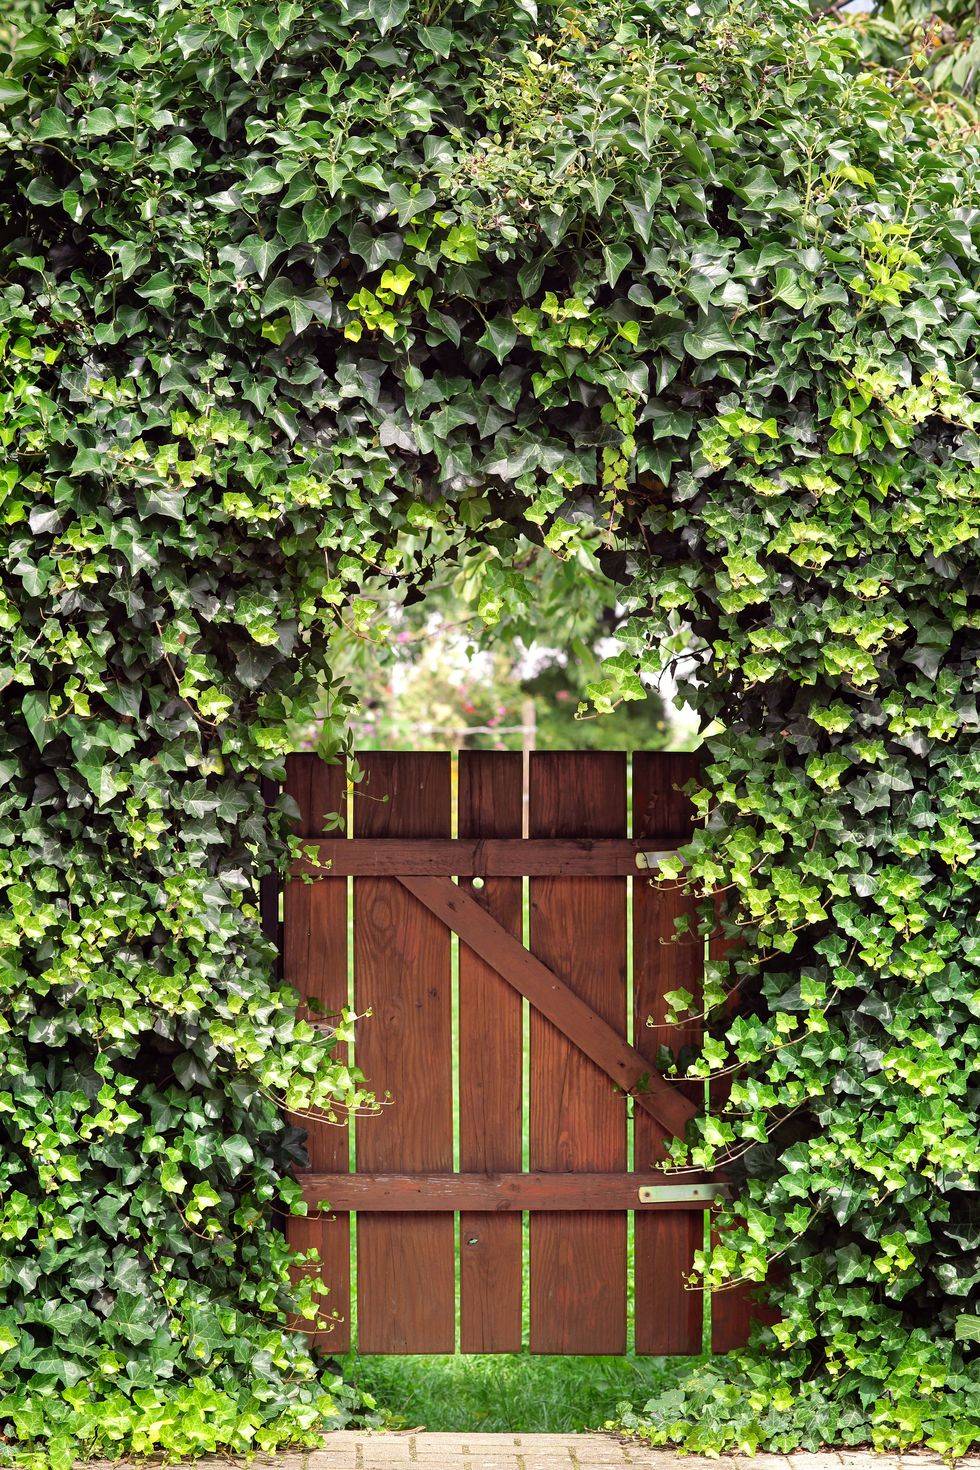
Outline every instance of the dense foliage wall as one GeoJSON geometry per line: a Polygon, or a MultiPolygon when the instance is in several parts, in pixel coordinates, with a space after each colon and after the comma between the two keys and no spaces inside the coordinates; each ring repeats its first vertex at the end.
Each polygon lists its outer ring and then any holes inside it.
{"type": "Polygon", "coordinates": [[[279,1111],[351,1107],[361,1095],[320,1029],[296,1018],[259,933],[252,895],[269,847],[256,779],[279,771],[285,724],[309,709],[325,679],[323,630],[340,614],[356,620],[365,581],[426,577],[429,529],[480,545],[488,606],[522,592],[507,551],[518,528],[560,551],[583,533],[604,538],[606,570],[635,581],[634,651],[606,670],[600,705],[643,692],[636,670],[676,656],[712,727],[710,827],[694,854],[694,878],[725,889],[743,1010],[725,1039],[723,972],[709,996],[717,1022],[703,1065],[735,1070],[729,1114],[706,1125],[698,1158],[740,1157],[748,1175],[740,1220],[708,1275],[759,1278],[781,1257],[779,1349],[702,1377],[644,1416],[650,1434],[782,1443],[835,1436],[960,1446],[975,1432],[977,1264],[977,822],[978,180],[976,155],[945,156],[928,117],[857,67],[852,41],[790,2],[534,5],[528,0],[242,4],[78,0],[21,41],[12,73],[1,80],[4,522],[0,833],[4,1004],[0,1026],[0,1415],[8,1454],[68,1463],[74,1450],[242,1448],[310,1434],[344,1407],[289,1328],[286,1255],[271,1212],[292,1199],[285,1169],[298,1148],[279,1111]]]}

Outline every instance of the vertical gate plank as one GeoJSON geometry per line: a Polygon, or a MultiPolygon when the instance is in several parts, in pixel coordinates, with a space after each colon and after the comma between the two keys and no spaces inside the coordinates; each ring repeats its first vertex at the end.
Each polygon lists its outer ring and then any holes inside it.
{"type": "MultiPolygon", "coordinates": [[[[747,1343],[753,1318],[750,1290],[744,1283],[712,1294],[711,1311],[711,1351],[716,1354],[724,1354],[742,1347],[747,1343]]],[[[721,935],[722,901],[716,898],[718,925],[710,944],[711,959],[720,963],[728,957],[733,945],[721,935]]],[[[714,1080],[710,1085],[709,1097],[711,1110],[719,1113],[724,1107],[731,1089],[731,1078],[723,1077],[714,1080]]],[[[712,1231],[712,1246],[718,1241],[717,1231],[712,1231]]]]}
{"type": "MultiPolygon", "coordinates": [[[[459,1091],[460,1169],[465,1172],[513,1172],[521,1170],[522,997],[463,943],[459,951],[459,1091]]],[[[462,1212],[460,1218],[460,1347],[463,1352],[518,1352],[521,1346],[522,1217],[517,1213],[462,1212]]],[[[459,836],[520,837],[522,832],[523,766],[520,753],[463,750],[459,756],[458,825],[459,836]]],[[[475,899],[511,934],[520,940],[522,929],[522,880],[518,878],[487,879],[482,889],[463,879],[475,899]]]]}
{"type": "MultiPolygon", "coordinates": [[[[538,1212],[530,1218],[531,1288],[530,1348],[534,1353],[619,1354],[626,1347],[626,1214],[538,1212]]],[[[620,1170],[626,1166],[626,1107],[607,1077],[564,1038],[552,1024],[531,1009],[530,1169],[535,1170],[620,1170]]],[[[626,1034],[626,879],[611,878],[542,878],[531,881],[531,950],[556,971],[611,1024],[626,1034]]],[[[613,752],[537,752],[530,756],[530,835],[540,837],[622,836],[626,829],[625,755],[613,752]]]]}
{"type": "MultiPolygon", "coordinates": [[[[722,1354],[742,1348],[747,1344],[752,1326],[757,1322],[771,1324],[778,1319],[778,1314],[757,1298],[761,1287],[753,1283],[741,1283],[714,1293],[712,1297],[711,1346],[713,1353],[722,1354]]],[[[732,1080],[730,1076],[717,1078],[710,1086],[710,1106],[713,1112],[721,1112],[730,1093],[732,1080]]],[[[722,911],[720,900],[716,900],[719,919],[718,931],[711,941],[710,952],[712,959],[718,962],[725,960],[734,948],[734,942],[724,938],[720,932],[722,911]]],[[[738,997],[734,996],[728,1002],[729,1011],[733,1013],[738,1010],[738,997]]],[[[713,1242],[718,1237],[713,1233],[713,1242]]]]}
{"type": "MultiPolygon", "coordinates": [[[[355,1007],[372,1013],[358,1025],[357,1064],[379,1096],[390,1091],[394,1102],[380,1116],[359,1122],[356,1131],[357,1168],[365,1171],[450,1172],[453,1166],[451,941],[448,931],[393,878],[359,878],[354,881],[355,1007]]],[[[455,1345],[454,1215],[400,1213],[357,1217],[358,1299],[358,1349],[366,1353],[452,1353],[455,1345]]],[[[354,831],[357,836],[446,837],[451,836],[451,762],[449,754],[369,753],[358,757],[366,776],[354,793],[354,831]]]]}
{"type": "MultiPolygon", "coordinates": [[[[308,885],[296,880],[285,884],[283,903],[283,977],[306,999],[316,999],[327,1016],[339,1012],[348,1003],[347,880],[327,878],[308,885]]],[[[317,1338],[318,1345],[331,1352],[345,1352],[350,1346],[350,1279],[349,1216],[341,1214],[308,1219],[296,1218],[289,1223],[289,1241],[297,1250],[316,1246],[320,1253],[322,1278],[330,1290],[325,1309],[340,1319],[330,1331],[317,1338]]],[[[299,754],[288,757],[285,791],[300,808],[295,830],[300,836],[315,837],[326,835],[326,814],[345,810],[345,772],[341,766],[328,764],[312,754],[299,754]]],[[[310,1168],[324,1172],[345,1172],[348,1167],[348,1125],[296,1118],[297,1125],[307,1129],[310,1168]]]]}
{"type": "MultiPolygon", "coordinates": [[[[692,1269],[694,1252],[703,1247],[705,1219],[703,1211],[636,1213],[635,1218],[635,1351],[640,1354],[698,1354],[702,1344],[703,1299],[701,1292],[685,1290],[684,1280],[692,1269]]],[[[675,920],[686,913],[696,919],[696,904],[682,894],[661,889],[638,877],[633,884],[634,984],[634,1045],[654,1065],[659,1046],[666,1043],[674,1051],[699,1039],[699,1023],[665,1029],[648,1026],[647,1021],[663,1022],[666,1009],[663,997],[669,991],[683,987],[699,998],[703,980],[703,947],[685,939],[673,944],[675,920]]],[[[677,789],[699,773],[699,761],[696,755],[661,752],[636,752],[633,761],[633,833],[639,837],[657,834],[684,838],[692,832],[694,815],[688,796],[677,789]]],[[[640,1172],[665,1157],[665,1134],[653,1119],[637,1109],[634,1120],[634,1168],[640,1172]]]]}
{"type": "MultiPolygon", "coordinates": [[[[281,974],[282,961],[281,946],[282,940],[279,913],[282,884],[281,875],[276,871],[263,876],[260,880],[259,889],[259,906],[261,927],[264,937],[279,948],[276,973],[281,974]]],[[[267,814],[279,796],[279,788],[278,783],[268,778],[262,778],[260,782],[260,792],[265,805],[267,814]]]]}
{"type": "Polygon", "coordinates": [[[756,1321],[772,1323],[777,1316],[756,1300],[756,1294],[760,1288],[750,1283],[742,1283],[712,1293],[711,1349],[714,1354],[724,1354],[744,1347],[748,1341],[751,1328],[756,1321]]]}

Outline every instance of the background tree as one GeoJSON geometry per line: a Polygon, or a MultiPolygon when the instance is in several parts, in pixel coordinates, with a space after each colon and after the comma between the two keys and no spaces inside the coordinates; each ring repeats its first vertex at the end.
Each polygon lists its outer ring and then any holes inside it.
{"type": "MultiPolygon", "coordinates": [[[[623,652],[615,636],[625,613],[618,600],[623,590],[601,573],[593,549],[583,542],[575,555],[563,559],[529,541],[515,546],[512,565],[478,551],[464,554],[455,573],[448,562],[436,583],[406,603],[403,589],[367,589],[357,623],[345,617],[331,636],[328,662],[350,711],[351,739],[361,748],[411,748],[428,745],[477,748],[593,748],[656,749],[668,743],[681,747],[695,738],[692,722],[667,706],[652,676],[625,700],[618,685],[610,686],[604,664],[623,652]]],[[[332,729],[332,696],[327,695],[320,719],[296,736],[305,743],[316,743],[321,722],[332,729]]]]}
{"type": "Polygon", "coordinates": [[[976,99],[980,90],[980,11],[975,0],[950,0],[934,4],[927,0],[884,0],[864,6],[834,6],[833,13],[859,37],[863,62],[896,77],[908,77],[923,104],[934,108],[950,130],[965,130],[975,136],[980,120],[976,99]]]}

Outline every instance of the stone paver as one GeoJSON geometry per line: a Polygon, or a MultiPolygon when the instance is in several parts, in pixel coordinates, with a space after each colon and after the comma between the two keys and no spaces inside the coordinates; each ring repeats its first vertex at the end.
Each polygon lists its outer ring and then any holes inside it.
{"type": "MultiPolygon", "coordinates": [[[[653,1449],[638,1442],[624,1442],[608,1434],[511,1434],[343,1431],[326,1437],[321,1449],[306,1456],[280,1457],[269,1462],[275,1470],[436,1470],[578,1470],[947,1470],[938,1456],[917,1453],[903,1456],[854,1452],[746,1457],[727,1456],[712,1460],[653,1449]]],[[[980,1470],[980,1455],[961,1462],[960,1470],[980,1470]]]]}
{"type": "MultiPolygon", "coordinates": [[[[392,1432],[342,1431],[326,1436],[321,1449],[310,1452],[257,1457],[247,1462],[215,1458],[199,1461],[186,1470],[304,1470],[568,1470],[948,1470],[943,1460],[932,1454],[883,1455],[849,1450],[838,1453],[706,1458],[653,1449],[638,1442],[623,1442],[612,1436],[600,1434],[443,1434],[419,1431],[392,1432]]],[[[980,1470],[980,1455],[959,1462],[958,1470],[980,1470]]],[[[106,1462],[90,1463],[86,1470],[109,1470],[106,1462]]]]}

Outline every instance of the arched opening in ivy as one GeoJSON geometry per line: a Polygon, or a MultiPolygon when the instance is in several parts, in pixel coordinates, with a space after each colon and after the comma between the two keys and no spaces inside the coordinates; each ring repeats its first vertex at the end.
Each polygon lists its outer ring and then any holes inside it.
{"type": "MultiPolygon", "coordinates": [[[[398,832],[403,801],[410,798],[415,839],[444,823],[457,836],[546,837],[550,752],[561,752],[563,833],[574,811],[583,833],[632,836],[652,830],[645,822],[696,768],[695,759],[643,762],[648,752],[690,751],[698,736],[690,712],[673,709],[667,689],[649,673],[629,701],[604,698],[603,662],[623,653],[615,634],[625,615],[622,588],[601,572],[606,550],[583,525],[576,549],[560,556],[520,536],[506,563],[492,552],[448,542],[426,586],[366,584],[357,621],[345,615],[333,632],[327,663],[344,688],[341,719],[327,690],[313,719],[296,729],[285,788],[298,802],[297,829],[312,841],[325,808],[327,838],[398,832]],[[346,795],[314,753],[350,743],[346,795]]],[[[396,1423],[443,1431],[552,1432],[582,1430],[609,1421],[624,1403],[644,1402],[689,1366],[683,1358],[711,1348],[711,1311],[685,1298],[683,1267],[672,1267],[671,1241],[690,1253],[690,1224],[704,1225],[703,1209],[670,1218],[654,1250],[647,1218],[636,1231],[632,1215],[587,1217],[589,1250],[554,1222],[512,1212],[485,1231],[471,1213],[458,1215],[456,1242],[437,1216],[424,1264],[403,1276],[399,1225],[389,1230],[364,1200],[355,1222],[334,1207],[325,1224],[297,1221],[293,1243],[317,1244],[334,1324],[316,1342],[339,1358],[343,1379],[385,1407],[396,1423]],[[559,1240],[581,1283],[545,1305],[551,1255],[559,1240]],[[669,1361],[648,1354],[679,1304],[686,1325],[669,1361]],[[542,1347],[558,1322],[566,1324],[566,1347],[542,1347]],[[608,1291],[609,1310],[600,1320],[577,1299],[595,1302],[608,1291]],[[387,1322],[380,1334],[374,1305],[388,1296],[387,1322]],[[450,1254],[459,1260],[454,1293],[446,1269],[450,1254]],[[662,1273],[655,1299],[648,1284],[651,1269],[662,1273]],[[361,1222],[371,1234],[362,1261],[361,1222]],[[609,1343],[621,1331],[622,1356],[609,1343]]],[[[584,1116],[580,1052],[561,1062],[549,1055],[527,999],[462,962],[463,938],[440,928],[424,966],[424,991],[415,990],[419,912],[395,923],[387,902],[405,901],[395,879],[362,901],[354,878],[344,894],[288,890],[277,930],[285,977],[329,1016],[345,1003],[354,1017],[351,1057],[377,1095],[393,1094],[394,1104],[336,1129],[308,1119],[308,1171],[358,1170],[370,1190],[372,1168],[398,1174],[415,1155],[420,1112],[429,1165],[452,1143],[452,1170],[468,1172],[476,1152],[499,1167],[548,1168],[552,1135],[561,1137],[563,1167],[648,1167],[643,1141],[634,1146],[633,1107],[607,1082],[584,1116]],[[401,1061],[378,1033],[424,1004],[432,1014],[431,1035],[413,1035],[401,1061]],[[346,957],[317,943],[330,926],[347,934],[346,957]],[[553,1087],[555,1115],[545,1122],[541,1105],[553,1087]],[[379,967],[376,946],[383,933],[385,960],[379,967]]],[[[663,1067],[662,1045],[682,1046],[691,1026],[653,1026],[647,991],[700,980],[703,939],[678,936],[685,953],[673,963],[661,947],[660,902],[635,905],[626,878],[585,906],[580,887],[494,879],[490,912],[568,980],[574,972],[547,950],[547,930],[563,933],[562,948],[589,952],[587,993],[602,993],[626,1042],[663,1067]]],[[[299,1176],[310,1201],[313,1180],[299,1176]]]]}
{"type": "Polygon", "coordinates": [[[131,7],[118,0],[76,0],[22,38],[0,88],[3,172],[4,554],[0,840],[4,857],[0,1335],[0,1413],[12,1454],[68,1463],[75,1452],[244,1450],[312,1436],[350,1404],[291,1331],[286,1249],[269,1216],[290,1195],[281,1110],[353,1105],[357,1093],[274,980],[251,894],[271,850],[255,775],[278,777],[290,730],[322,697],[326,638],[373,577],[424,582],[447,537],[497,552],[509,577],[520,533],[570,552],[583,527],[601,542],[628,607],[627,653],[604,671],[612,700],[648,665],[680,659],[706,734],[705,830],[688,853],[691,883],[724,893],[734,968],[715,977],[716,1026],[702,1068],[733,1077],[727,1114],[689,1142],[695,1163],[741,1159],[745,1184],[707,1278],[761,1278],[778,1258],[780,1321],[750,1357],[701,1373],[628,1422],[657,1438],[701,1446],[851,1442],[966,1448],[978,1420],[976,830],[979,172],[974,144],[949,138],[895,77],[862,71],[854,38],[792,4],[542,4],[509,0],[426,7],[399,0],[131,7]]]}
{"type": "Polygon", "coordinates": [[[429,579],[422,586],[379,577],[363,585],[356,609],[344,610],[332,630],[325,661],[336,684],[325,688],[312,719],[294,729],[294,748],[331,752],[349,742],[359,749],[628,749],[690,748],[698,736],[694,713],[675,704],[676,683],[657,669],[648,669],[626,690],[608,675],[606,665],[627,652],[617,636],[627,616],[623,586],[603,571],[611,556],[591,525],[581,525],[575,547],[557,553],[519,533],[504,556],[494,547],[455,544],[447,537],[429,579]]]}

